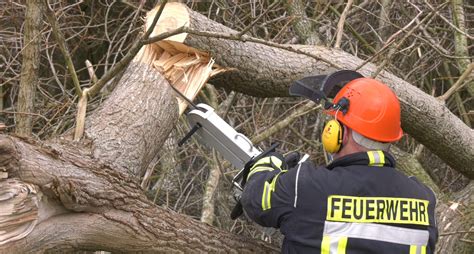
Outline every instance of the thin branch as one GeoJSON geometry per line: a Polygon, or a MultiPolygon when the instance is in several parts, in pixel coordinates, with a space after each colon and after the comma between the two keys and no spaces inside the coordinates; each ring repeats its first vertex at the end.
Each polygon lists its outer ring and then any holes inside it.
{"type": "MultiPolygon", "coordinates": [[[[155,16],[151,26],[150,27],[141,38],[138,39],[131,47],[125,56],[118,62],[96,82],[89,90],[88,95],[93,98],[105,85],[109,81],[113,78],[119,73],[126,68],[140,50],[142,46],[149,43],[150,38],[149,37],[154,29],[157,22],[166,4],[167,0],[164,0],[155,16]]],[[[169,37],[183,32],[182,27],[174,30],[166,32],[154,37],[158,41],[162,40],[169,37]]]]}
{"type": "Polygon", "coordinates": [[[455,232],[450,232],[440,233],[439,236],[445,236],[457,234],[469,234],[474,233],[474,231],[453,231],[455,232]]]}
{"type": "MultiPolygon", "coordinates": [[[[233,34],[213,32],[195,30],[188,27],[182,27],[177,29],[169,32],[178,34],[174,32],[182,32],[198,36],[202,36],[210,38],[215,38],[246,42],[251,42],[268,46],[283,49],[295,53],[299,53],[323,62],[337,69],[342,69],[342,67],[327,60],[322,58],[317,55],[303,51],[290,45],[279,44],[261,39],[252,37],[245,35],[239,37],[237,33],[233,34]]],[[[158,36],[152,37],[144,41],[145,44],[147,44],[162,40],[162,38],[165,33],[158,36]]],[[[172,34],[165,37],[168,37],[175,34],[172,34]]]]}
{"type": "Polygon", "coordinates": [[[458,32],[462,34],[468,38],[472,40],[474,40],[474,36],[471,36],[464,31],[463,31],[457,27],[457,26],[453,24],[437,11],[435,11],[437,9],[429,3],[430,2],[426,0],[424,1],[430,9],[436,12],[434,14],[438,16],[450,26],[456,30],[458,32]]]}
{"type": "MultiPolygon", "coordinates": [[[[346,22],[345,26],[347,26],[347,27],[350,31],[363,45],[366,48],[373,54],[376,54],[377,52],[360,33],[358,33],[354,27],[347,22],[346,22]]],[[[329,6],[329,10],[331,11],[339,17],[341,16],[337,9],[331,6],[329,6]]]]}
{"type": "Polygon", "coordinates": [[[474,68],[474,63],[470,63],[464,72],[461,76],[451,88],[444,94],[436,98],[439,100],[443,102],[445,102],[450,96],[463,87],[462,85],[468,83],[463,81],[467,79],[472,72],[474,68]]]}
{"type": "Polygon", "coordinates": [[[280,0],[276,0],[278,1],[274,1],[268,8],[254,20],[253,20],[251,24],[250,24],[246,27],[240,32],[236,35],[239,37],[240,37],[249,31],[256,23],[270,11],[278,4],[280,3],[280,0]]]}
{"type": "Polygon", "coordinates": [[[79,99],[79,100],[77,107],[76,124],[74,135],[74,141],[78,141],[82,138],[85,128],[85,120],[87,108],[88,99],[87,94],[89,89],[85,88],[83,91],[83,93],[79,99]]]}
{"type": "Polygon", "coordinates": [[[346,18],[351,7],[353,2],[353,0],[348,0],[348,1],[339,20],[337,27],[337,31],[336,40],[334,47],[336,48],[340,48],[342,37],[344,25],[346,18]]]}
{"type": "Polygon", "coordinates": [[[56,41],[63,56],[69,72],[73,81],[76,93],[79,97],[82,95],[82,91],[78,77],[71,57],[65,41],[64,36],[61,31],[54,12],[48,2],[48,0],[44,0],[45,8],[45,14],[48,20],[48,22],[52,28],[52,33],[56,41]]]}

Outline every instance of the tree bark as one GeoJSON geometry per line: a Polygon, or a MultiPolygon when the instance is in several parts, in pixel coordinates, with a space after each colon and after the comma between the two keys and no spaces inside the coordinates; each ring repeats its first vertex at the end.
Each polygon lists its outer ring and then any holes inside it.
{"type": "Polygon", "coordinates": [[[453,200],[449,202],[439,204],[437,209],[439,213],[438,218],[438,226],[440,234],[440,240],[437,247],[437,253],[452,253],[469,254],[474,252],[474,219],[473,221],[474,213],[474,183],[472,180],[469,185],[462,190],[454,194],[449,200],[453,200]]]}
{"type": "Polygon", "coordinates": [[[178,117],[177,104],[171,88],[167,81],[153,68],[146,64],[134,61],[129,67],[110,97],[86,120],[86,138],[92,142],[92,155],[119,171],[142,177],[148,165],[156,155],[176,123],[178,117]]]}
{"type": "MultiPolygon", "coordinates": [[[[33,123],[33,116],[30,114],[34,112],[34,106],[36,87],[38,84],[39,78],[38,74],[40,65],[40,46],[41,38],[40,29],[42,22],[42,16],[41,11],[42,7],[41,0],[28,0],[26,3],[26,14],[24,26],[24,36],[22,54],[22,66],[20,78],[20,85],[17,105],[19,114],[16,115],[16,126],[15,131],[17,135],[30,136],[32,131],[33,123]]],[[[3,96],[0,90],[0,96],[3,96]]]]}
{"type": "MultiPolygon", "coordinates": [[[[253,42],[243,39],[230,38],[221,35],[234,35],[238,32],[210,20],[182,5],[179,7],[185,9],[188,21],[184,22],[192,31],[185,36],[180,37],[181,42],[187,45],[209,53],[215,58],[216,63],[224,67],[233,68],[233,71],[225,72],[211,79],[212,84],[256,96],[288,96],[288,86],[295,80],[308,75],[327,74],[340,69],[349,69],[354,70],[365,62],[362,59],[340,50],[317,46],[308,46],[296,45],[290,46],[304,54],[253,42]],[[193,31],[208,31],[207,36],[202,36],[191,33],[193,31]],[[215,36],[209,36],[208,33],[220,33],[215,36]]],[[[441,158],[453,168],[470,178],[474,178],[474,131],[468,127],[447,108],[431,96],[398,77],[386,71],[382,71],[377,78],[392,88],[400,99],[402,112],[402,126],[405,131],[441,158]]],[[[373,63],[367,63],[357,71],[368,77],[375,72],[377,68],[373,63]]]]}
{"type": "Polygon", "coordinates": [[[305,1],[297,0],[286,0],[286,8],[291,16],[294,18],[293,24],[292,26],[298,36],[300,40],[300,43],[308,45],[316,45],[323,44],[318,36],[317,30],[310,19],[308,19],[306,12],[305,1]]]}
{"type": "MultiPolygon", "coordinates": [[[[10,253],[43,252],[83,250],[103,250],[117,252],[143,252],[147,253],[192,252],[200,251],[233,253],[248,252],[276,252],[274,248],[261,241],[256,241],[219,230],[185,216],[154,205],[143,193],[137,181],[133,176],[119,172],[96,160],[87,148],[69,141],[61,140],[36,144],[3,135],[0,138],[0,149],[2,153],[0,160],[0,166],[5,167],[11,176],[41,187],[42,193],[51,199],[59,201],[68,211],[64,213],[57,213],[39,223],[25,238],[0,245],[0,252],[10,253]]],[[[44,210],[39,203],[38,215],[32,217],[37,218],[44,217],[44,210]]],[[[13,214],[18,217],[22,218],[23,214],[13,214]]]]}
{"type": "MultiPolygon", "coordinates": [[[[470,57],[468,47],[468,43],[466,35],[455,30],[454,33],[455,44],[454,42],[455,50],[455,55],[464,58],[457,59],[457,63],[459,67],[459,73],[463,73],[467,68],[471,61],[469,59],[470,57]]],[[[466,28],[464,9],[463,4],[464,6],[464,0],[451,0],[451,5],[454,25],[461,31],[468,34],[468,30],[466,28]]],[[[474,81],[471,80],[466,86],[468,91],[471,96],[474,96],[474,81]]]]}

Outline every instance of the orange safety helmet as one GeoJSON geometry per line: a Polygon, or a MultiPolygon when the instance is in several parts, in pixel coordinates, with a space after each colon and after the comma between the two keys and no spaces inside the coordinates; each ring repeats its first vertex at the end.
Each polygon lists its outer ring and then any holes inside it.
{"type": "Polygon", "coordinates": [[[333,109],[328,111],[328,114],[333,115],[337,114],[336,119],[348,127],[368,138],[381,142],[394,142],[400,139],[403,134],[401,127],[400,105],[397,97],[393,91],[386,85],[372,78],[357,78],[346,84],[336,95],[333,101],[334,105],[333,109]],[[344,98],[348,99],[349,103],[346,113],[343,113],[343,110],[337,110],[337,104],[344,98]]]}

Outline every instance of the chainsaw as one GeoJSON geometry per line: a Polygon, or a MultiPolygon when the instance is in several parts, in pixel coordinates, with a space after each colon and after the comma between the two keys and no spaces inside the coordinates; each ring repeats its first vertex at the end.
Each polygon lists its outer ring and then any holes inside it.
{"type": "MultiPolygon", "coordinates": [[[[216,113],[212,107],[206,104],[195,104],[174,87],[171,86],[179,96],[185,100],[193,109],[186,114],[191,129],[177,145],[182,146],[190,137],[196,134],[198,141],[208,147],[216,149],[220,154],[236,168],[241,170],[235,176],[232,181],[234,192],[234,197],[237,202],[231,214],[231,219],[236,219],[243,213],[243,209],[240,200],[243,189],[246,183],[247,177],[251,168],[255,162],[273,152],[279,144],[278,143],[272,144],[269,148],[264,151],[253,145],[249,138],[238,132],[220,117],[216,113]]],[[[341,89],[343,85],[349,81],[363,76],[355,71],[345,70],[341,70],[328,75],[308,76],[294,82],[290,87],[289,91],[290,95],[304,97],[318,103],[324,100],[326,109],[333,105],[329,101],[328,97],[332,97],[341,89]]],[[[284,161],[297,161],[300,156],[293,153],[293,158],[286,157],[284,161]]]]}
{"type": "Polygon", "coordinates": [[[278,145],[277,142],[264,151],[259,148],[254,146],[248,137],[243,134],[238,132],[220,117],[210,105],[202,104],[192,105],[194,109],[188,112],[186,116],[191,127],[190,131],[178,142],[179,146],[183,145],[189,138],[195,134],[200,143],[215,149],[228,161],[236,168],[241,170],[233,177],[232,183],[234,190],[234,197],[237,203],[231,213],[231,218],[235,219],[242,215],[243,211],[240,199],[250,169],[255,162],[264,157],[275,150],[278,145]]]}

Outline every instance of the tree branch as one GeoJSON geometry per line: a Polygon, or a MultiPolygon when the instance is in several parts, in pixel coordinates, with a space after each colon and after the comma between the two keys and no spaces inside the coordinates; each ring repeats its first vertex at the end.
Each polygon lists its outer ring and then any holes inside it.
{"type": "Polygon", "coordinates": [[[353,1],[354,0],[348,0],[348,1],[339,20],[337,27],[336,41],[334,47],[336,48],[340,48],[343,31],[345,21],[349,11],[352,5],[353,1]]]}
{"type": "Polygon", "coordinates": [[[63,56],[65,62],[74,84],[76,94],[78,97],[82,96],[82,91],[78,77],[71,57],[65,41],[64,36],[61,31],[53,10],[51,8],[48,3],[48,0],[44,0],[44,4],[45,14],[47,18],[48,22],[51,26],[53,35],[56,41],[63,56]]]}

